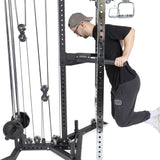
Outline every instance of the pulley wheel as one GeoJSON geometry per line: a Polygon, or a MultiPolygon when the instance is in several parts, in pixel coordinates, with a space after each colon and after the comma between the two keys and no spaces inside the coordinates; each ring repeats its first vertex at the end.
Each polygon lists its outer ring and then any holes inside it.
{"type": "Polygon", "coordinates": [[[19,24],[18,27],[19,32],[24,32],[26,30],[26,26],[23,24],[19,24]]]}
{"type": "Polygon", "coordinates": [[[18,121],[17,120],[13,120],[8,122],[4,125],[3,130],[3,132],[6,137],[4,138],[7,140],[11,139],[15,140],[21,137],[23,133],[23,128],[22,124],[18,121]]]}
{"type": "Polygon", "coordinates": [[[24,35],[26,34],[22,32],[19,36],[20,37],[18,37],[21,42],[25,42],[27,39],[26,35],[24,35]]]}
{"type": "Polygon", "coordinates": [[[34,139],[35,144],[40,144],[41,140],[42,139],[38,136],[35,136],[34,139]]]}
{"type": "MultiPolygon", "coordinates": [[[[25,128],[29,125],[30,119],[28,115],[26,115],[28,114],[24,112],[20,112],[20,117],[17,118],[19,118],[18,121],[22,124],[23,128],[25,128]]],[[[11,120],[16,120],[12,117],[14,116],[12,116],[11,120]]],[[[17,116],[18,114],[19,113],[14,114],[17,116]]]]}

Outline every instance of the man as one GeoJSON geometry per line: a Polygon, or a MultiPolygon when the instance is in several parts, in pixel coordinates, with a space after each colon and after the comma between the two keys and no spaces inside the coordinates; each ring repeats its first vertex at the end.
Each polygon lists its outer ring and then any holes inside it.
{"type": "MultiPolygon", "coordinates": [[[[112,115],[115,120],[120,127],[125,127],[129,126],[143,122],[150,124],[156,128],[160,133],[160,108],[153,111],[148,111],[134,112],[135,104],[140,85],[140,80],[138,75],[130,66],[127,61],[131,52],[133,46],[134,40],[135,30],[129,27],[109,25],[105,25],[105,59],[115,60],[115,65],[111,66],[107,64],[105,67],[109,80],[112,86],[111,94],[112,108],[112,115]],[[120,42],[124,41],[124,50],[123,50],[120,42]],[[123,67],[124,62],[128,64],[123,67]]],[[[72,14],[69,20],[68,25],[73,32],[79,36],[85,38],[92,37],[97,41],[97,26],[91,23],[92,17],[87,17],[81,13],[72,14]]]]}

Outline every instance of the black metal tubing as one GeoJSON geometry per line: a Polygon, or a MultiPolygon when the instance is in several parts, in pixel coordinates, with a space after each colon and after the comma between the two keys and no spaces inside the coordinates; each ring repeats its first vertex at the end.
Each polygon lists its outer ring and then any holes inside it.
{"type": "Polygon", "coordinates": [[[16,160],[18,156],[21,151],[20,148],[15,148],[9,157],[7,157],[1,160],[16,160]]]}
{"type": "Polygon", "coordinates": [[[81,160],[81,156],[82,140],[83,135],[91,131],[96,128],[96,123],[92,123],[92,124],[79,130],[77,131],[79,132],[74,132],[67,136],[68,141],[69,139],[68,143],[64,144],[63,141],[59,144],[55,145],[52,143],[38,143],[26,144],[25,141],[25,136],[19,141],[15,141],[15,148],[9,157],[7,157],[1,160],[16,160],[21,151],[46,150],[54,152],[56,154],[62,158],[66,160],[81,160]],[[70,153],[69,153],[65,150],[69,150],[72,152],[70,153]]]}
{"type": "MultiPolygon", "coordinates": [[[[92,53],[88,54],[90,53],[66,53],[66,65],[75,65],[85,63],[97,63],[97,54],[92,53]]],[[[107,65],[114,65],[114,62],[116,61],[112,60],[104,60],[104,64],[107,65]]]]}
{"type": "Polygon", "coordinates": [[[71,160],[70,155],[69,153],[60,148],[52,146],[52,145],[48,143],[49,144],[44,144],[40,143],[42,144],[27,144],[20,147],[15,148],[10,156],[3,159],[1,160],[16,160],[18,156],[21,151],[26,151],[41,150],[49,150],[60,156],[62,158],[66,160],[71,160]]]}
{"type": "Polygon", "coordinates": [[[59,0],[59,32],[59,43],[60,59],[60,70],[61,86],[61,122],[62,138],[65,142],[67,139],[67,104],[66,85],[66,66],[65,59],[66,61],[65,44],[65,5],[64,0],[59,0]]]}
{"type": "MultiPolygon", "coordinates": [[[[83,128],[79,130],[79,134],[82,134],[83,135],[95,129],[96,127],[96,123],[92,123],[92,124],[83,128]]],[[[70,139],[74,139],[75,137],[75,133],[72,133],[68,135],[69,140],[70,139]]]]}

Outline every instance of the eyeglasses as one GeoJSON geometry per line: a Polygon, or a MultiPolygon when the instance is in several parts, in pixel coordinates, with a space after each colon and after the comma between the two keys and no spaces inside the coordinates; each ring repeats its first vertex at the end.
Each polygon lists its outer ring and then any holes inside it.
{"type": "Polygon", "coordinates": [[[77,31],[80,24],[78,24],[74,32],[76,34],[78,34],[77,31]]]}

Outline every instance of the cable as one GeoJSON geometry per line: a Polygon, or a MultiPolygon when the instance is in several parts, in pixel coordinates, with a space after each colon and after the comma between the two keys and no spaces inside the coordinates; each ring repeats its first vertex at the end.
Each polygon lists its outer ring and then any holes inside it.
{"type": "Polygon", "coordinates": [[[14,0],[15,10],[16,14],[17,26],[19,25],[18,13],[16,0],[14,0]]]}
{"type": "Polygon", "coordinates": [[[25,27],[27,24],[27,11],[26,0],[24,0],[24,11],[25,23],[25,27]]]}
{"type": "Polygon", "coordinates": [[[50,124],[50,128],[51,140],[53,135],[52,132],[52,125],[51,112],[50,101],[50,97],[48,100],[49,113],[49,118],[50,124]]]}
{"type": "Polygon", "coordinates": [[[24,97],[24,89],[23,76],[22,66],[22,62],[21,49],[20,40],[19,42],[19,51],[20,61],[20,65],[21,77],[22,91],[22,95],[23,109],[24,113],[25,112],[25,108],[24,97]]]}
{"type": "MultiPolygon", "coordinates": [[[[21,78],[22,92],[22,96],[23,108],[23,112],[25,112],[25,108],[24,93],[24,89],[23,76],[22,61],[22,55],[21,42],[19,38],[19,50],[20,62],[20,66],[21,78]]],[[[19,25],[18,13],[16,0],[14,0],[15,9],[17,24],[18,27],[19,25]]],[[[24,13],[25,25],[26,27],[26,0],[24,0],[24,13]]],[[[26,49],[27,47],[26,51],[28,56],[28,47],[26,43],[26,49]]],[[[27,133],[25,128],[25,135],[27,133]]]]}
{"type": "Polygon", "coordinates": [[[47,68],[47,85],[49,88],[49,68],[48,55],[48,21],[47,8],[47,0],[45,0],[45,22],[46,36],[46,54],[47,68]]]}
{"type": "Polygon", "coordinates": [[[34,10],[35,20],[36,34],[37,46],[38,56],[39,68],[40,80],[40,84],[42,88],[42,81],[41,68],[40,56],[39,43],[38,31],[37,18],[36,9],[36,5],[35,0],[33,0],[34,10]]]}
{"type": "MultiPolygon", "coordinates": [[[[20,66],[21,78],[22,92],[22,98],[23,110],[24,114],[25,113],[25,109],[24,96],[24,89],[23,76],[22,65],[22,61],[21,50],[20,39],[19,41],[19,50],[20,62],[20,66]]],[[[25,136],[27,134],[26,127],[25,129],[25,136]]]]}
{"type": "Polygon", "coordinates": [[[32,99],[32,95],[31,84],[30,71],[29,57],[28,50],[28,43],[26,39],[26,43],[27,55],[27,62],[28,66],[27,64],[28,68],[28,72],[29,84],[30,98],[31,112],[32,122],[33,136],[34,137],[35,137],[35,133],[34,120],[33,108],[32,99]]]}
{"type": "MultiPolygon", "coordinates": [[[[46,54],[47,68],[47,85],[49,89],[49,64],[48,59],[49,61],[48,52],[48,22],[47,7],[47,0],[45,0],[45,20],[46,34],[46,54]]],[[[52,124],[51,113],[50,102],[50,98],[48,98],[48,102],[49,116],[50,125],[50,129],[51,139],[52,137],[52,124]]]]}
{"type": "MultiPolygon", "coordinates": [[[[26,0],[24,0],[24,24],[26,27],[27,19],[26,21],[27,17],[26,11],[27,13],[26,4],[26,0]]],[[[18,27],[19,23],[18,12],[16,0],[14,0],[15,10],[16,15],[17,25],[18,27]]]]}
{"type": "MultiPolygon", "coordinates": [[[[47,7],[47,2],[46,0],[44,1],[45,3],[45,25],[46,41],[46,54],[47,70],[47,87],[49,90],[49,65],[48,58],[49,60],[48,53],[48,22],[47,7]]],[[[42,84],[42,75],[41,64],[40,53],[39,44],[38,29],[37,18],[36,9],[36,5],[35,0],[32,2],[34,2],[34,6],[35,22],[36,30],[37,46],[38,55],[39,69],[40,79],[41,89],[41,91],[44,86],[42,84]]],[[[48,102],[49,118],[50,127],[51,139],[52,137],[52,130],[51,115],[50,102],[49,98],[47,98],[47,93],[46,91],[46,95],[45,95],[47,99],[48,102]]],[[[43,137],[45,133],[44,132],[44,120],[43,105],[44,101],[41,102],[42,107],[41,112],[42,112],[41,114],[42,118],[41,123],[41,133],[43,137]]],[[[43,94],[45,93],[42,90],[43,94]]]]}
{"type": "MultiPolygon", "coordinates": [[[[19,113],[19,107],[18,88],[17,76],[16,67],[15,46],[14,37],[13,24],[13,20],[12,7],[11,0],[8,0],[9,8],[10,23],[11,35],[12,45],[13,59],[14,75],[15,89],[16,95],[17,109],[18,115],[19,113]]],[[[41,88],[45,86],[42,85],[42,72],[41,68],[42,68],[41,64],[40,51],[39,44],[38,25],[37,21],[36,4],[35,0],[33,0],[34,10],[35,23],[36,33],[37,46],[38,58],[39,70],[40,84],[41,88]]],[[[33,111],[32,96],[31,81],[30,70],[30,66],[28,48],[28,43],[26,39],[25,42],[26,44],[27,60],[28,73],[29,85],[30,99],[32,123],[33,135],[34,138],[35,136],[34,117],[33,111]]],[[[48,24],[47,5],[47,1],[45,0],[45,24],[46,42],[46,52],[47,76],[47,85],[46,89],[49,89],[49,64],[48,59],[49,61],[48,52],[48,24]]],[[[22,89],[22,93],[23,109],[25,113],[25,106],[24,87],[23,77],[22,60],[22,52],[20,40],[19,41],[19,47],[20,63],[21,81],[22,89]]],[[[47,90],[43,91],[44,97],[48,101],[49,119],[50,127],[51,139],[52,137],[52,129],[51,114],[50,101],[47,95],[47,90]]],[[[41,128],[41,132],[43,138],[45,136],[44,123],[44,110],[43,106],[44,100],[42,101],[41,99],[41,128]]],[[[27,23],[27,15],[26,0],[24,0],[24,15],[25,27],[27,23]]],[[[19,26],[19,19],[17,5],[16,0],[14,0],[15,9],[17,25],[19,26]]],[[[13,100],[14,96],[14,95],[11,95],[13,100]]],[[[10,73],[11,75],[13,74],[11,73],[10,73]]]]}
{"type": "Polygon", "coordinates": [[[12,6],[11,0],[8,0],[9,11],[10,23],[11,38],[12,43],[11,43],[12,45],[13,63],[14,76],[15,88],[16,101],[18,117],[20,114],[19,107],[19,103],[18,90],[18,86],[17,73],[16,62],[15,47],[14,34],[13,21],[12,6]]]}
{"type": "Polygon", "coordinates": [[[5,14],[6,28],[7,39],[8,53],[9,68],[10,82],[11,97],[12,109],[12,114],[14,119],[15,117],[15,101],[14,96],[15,98],[14,93],[13,82],[13,78],[12,68],[11,53],[10,42],[9,29],[8,20],[7,5],[6,0],[4,0],[5,14]]]}
{"type": "Polygon", "coordinates": [[[43,101],[41,99],[41,137],[44,138],[45,138],[45,134],[44,125],[44,114],[43,101]]]}

